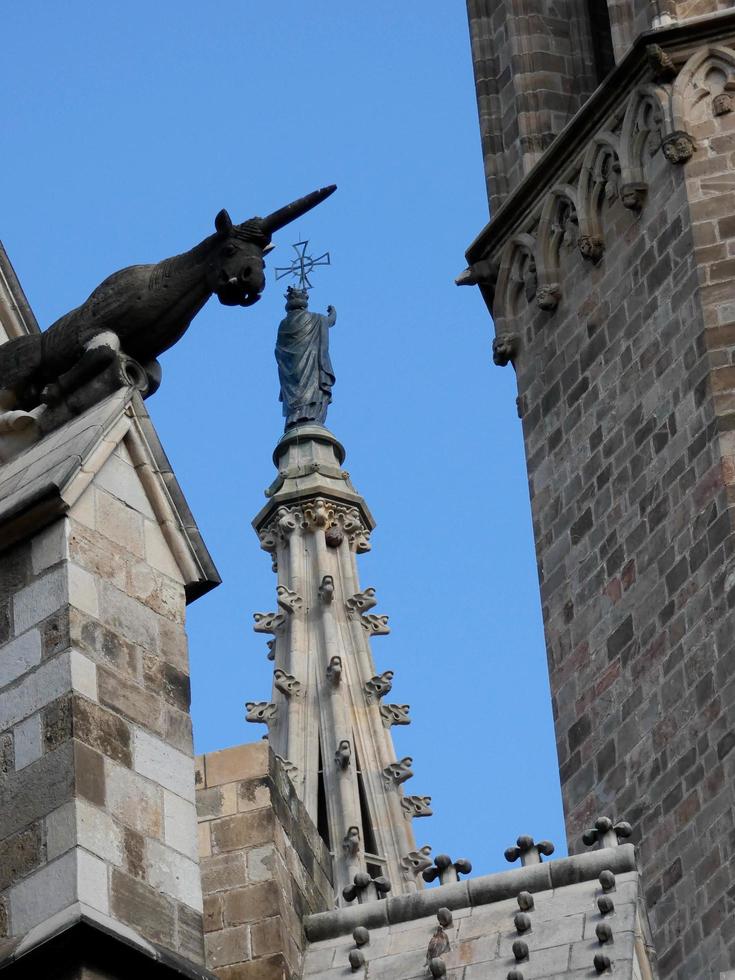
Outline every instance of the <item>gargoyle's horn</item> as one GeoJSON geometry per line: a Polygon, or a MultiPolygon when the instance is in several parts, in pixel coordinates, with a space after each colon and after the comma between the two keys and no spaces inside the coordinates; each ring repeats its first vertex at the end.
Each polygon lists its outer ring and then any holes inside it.
{"type": "Polygon", "coordinates": [[[261,227],[266,234],[271,234],[303,215],[326,199],[336,190],[336,185],[331,185],[315,191],[274,212],[261,220],[261,227]]]}

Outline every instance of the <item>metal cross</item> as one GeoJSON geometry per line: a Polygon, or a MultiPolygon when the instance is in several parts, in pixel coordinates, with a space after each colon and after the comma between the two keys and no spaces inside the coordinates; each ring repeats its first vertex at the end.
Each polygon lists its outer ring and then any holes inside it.
{"type": "Polygon", "coordinates": [[[305,253],[309,243],[307,239],[292,245],[296,252],[296,256],[289,267],[279,267],[275,269],[277,280],[289,275],[299,279],[298,288],[302,290],[314,288],[308,277],[316,266],[331,265],[329,251],[315,258],[305,253]]]}

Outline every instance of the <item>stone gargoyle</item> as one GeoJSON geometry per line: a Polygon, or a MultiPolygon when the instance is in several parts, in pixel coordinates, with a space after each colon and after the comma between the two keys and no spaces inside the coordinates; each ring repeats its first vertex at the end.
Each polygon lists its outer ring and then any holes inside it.
{"type": "Polygon", "coordinates": [[[132,384],[147,396],[159,386],[161,373],[157,357],[177,342],[213,293],[227,306],[250,306],[259,300],[265,285],[263,256],[272,248],[271,235],[320,203],[336,189],[332,184],[299,199],[263,218],[257,217],[235,225],[225,209],[215,217],[215,232],[188,251],[155,264],[131,266],[115,273],[103,281],[80,306],[61,317],[44,332],[16,338],[0,346],[0,433],[23,429],[37,421],[38,410],[55,406],[114,367],[120,376],[117,385],[132,384]]]}

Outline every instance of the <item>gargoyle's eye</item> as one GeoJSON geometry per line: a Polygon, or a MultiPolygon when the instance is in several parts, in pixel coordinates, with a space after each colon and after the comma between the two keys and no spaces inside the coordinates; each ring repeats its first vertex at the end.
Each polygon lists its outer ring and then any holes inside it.
{"type": "Polygon", "coordinates": [[[224,250],[223,250],[225,255],[230,256],[234,255],[237,250],[234,245],[230,244],[230,245],[226,246],[224,250]]]}

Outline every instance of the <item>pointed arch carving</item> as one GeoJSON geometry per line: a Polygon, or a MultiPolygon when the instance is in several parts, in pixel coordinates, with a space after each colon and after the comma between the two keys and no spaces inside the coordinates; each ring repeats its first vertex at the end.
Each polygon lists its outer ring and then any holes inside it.
{"type": "Polygon", "coordinates": [[[555,309],[561,296],[559,281],[560,250],[563,246],[572,247],[576,245],[579,234],[579,214],[576,188],[570,184],[558,184],[552,187],[544,202],[539,222],[536,256],[538,283],[537,302],[542,309],[551,310],[555,309]]]}
{"type": "Polygon", "coordinates": [[[505,245],[502,251],[497,283],[494,310],[496,325],[496,335],[504,332],[510,319],[519,312],[519,301],[523,295],[529,303],[535,297],[537,284],[536,239],[529,233],[524,232],[514,235],[505,245]]]}
{"type": "Polygon", "coordinates": [[[715,45],[702,48],[693,54],[682,68],[674,82],[671,95],[671,113],[674,130],[686,131],[688,125],[695,124],[714,115],[721,115],[735,108],[735,51],[728,47],[715,45]]]}
{"type": "Polygon", "coordinates": [[[586,239],[586,247],[582,252],[583,256],[593,261],[600,261],[604,247],[604,239],[602,221],[602,210],[605,200],[611,201],[620,195],[621,175],[620,151],[618,137],[607,129],[594,136],[584,156],[579,180],[577,197],[579,213],[580,241],[586,239]]]}
{"type": "Polygon", "coordinates": [[[674,132],[671,118],[669,93],[663,85],[648,83],[638,86],[631,94],[623,120],[620,142],[621,177],[624,185],[645,185],[645,175],[647,167],[647,157],[652,156],[661,146],[666,136],[674,132]]]}

